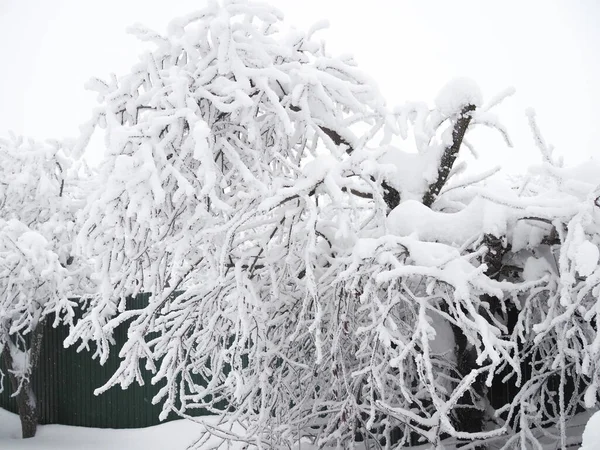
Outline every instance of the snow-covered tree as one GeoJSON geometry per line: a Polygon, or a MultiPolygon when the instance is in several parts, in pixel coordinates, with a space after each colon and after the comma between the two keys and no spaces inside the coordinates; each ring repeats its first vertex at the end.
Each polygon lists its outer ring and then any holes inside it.
{"type": "MultiPolygon", "coordinates": [[[[511,144],[492,110],[511,90],[485,104],[475,83],[461,78],[444,87],[433,106],[414,103],[388,111],[378,90],[349,57],[331,57],[313,34],[283,27],[279,11],[259,3],[223,2],[172,22],[165,36],[137,25],[131,31],[154,45],[125,76],[90,82],[101,102],[78,145],[81,152],[95,128],[104,129],[106,151],[95,190],[83,211],[77,249],[94,261],[102,284],[66,344],[96,345],[94,356],[107,360],[114,327],[131,319],[119,369],[100,391],[142,381],[141,365],[154,372],[153,382],[165,383],[154,401],[186,418],[199,408],[223,414],[224,423],[242,423],[246,434],[211,430],[225,439],[240,439],[263,448],[291,445],[303,437],[321,446],[348,448],[359,440],[374,448],[400,448],[425,441],[435,446],[473,440],[472,448],[498,443],[505,448],[535,448],[543,436],[567,445],[566,422],[584,403],[593,405],[598,385],[596,310],[598,295],[598,192],[577,173],[561,168],[530,119],[545,163],[522,183],[495,178],[496,169],[478,175],[464,171],[465,149],[476,152],[464,137],[475,126],[493,127],[511,144]],[[126,297],[143,291],[151,294],[148,307],[126,311],[126,297]],[[504,382],[515,386],[513,395],[491,395],[504,382]]],[[[600,179],[597,169],[587,166],[591,179],[600,179]]]]}
{"type": "MultiPolygon", "coordinates": [[[[367,77],[357,70],[352,60],[331,58],[309,32],[279,30],[280,12],[261,4],[232,3],[222,8],[215,4],[198,13],[172,23],[167,37],[137,26],[133,32],[157,44],[155,50],[144,55],[129,75],[106,83],[96,79],[92,84],[103,102],[89,128],[90,134],[96,125],[106,129],[106,157],[100,169],[100,188],[89,200],[79,241],[82,248],[97,259],[97,270],[104,280],[92,311],[73,333],[74,337],[104,336],[126,317],[138,316],[130,328],[132,338],[122,353],[155,360],[154,351],[177,355],[177,338],[169,348],[153,349],[142,343],[148,330],[176,330],[160,317],[170,309],[169,318],[196,326],[196,318],[185,319],[187,310],[206,294],[193,292],[197,287],[216,297],[205,306],[211,309],[225,307],[251,279],[282,289],[300,277],[312,292],[314,282],[313,265],[323,266],[327,252],[316,250],[330,246],[325,235],[315,228],[317,189],[331,190],[345,210],[350,191],[374,184],[368,176],[345,176],[341,184],[328,170],[344,160],[348,175],[366,156],[347,157],[351,150],[362,148],[367,137],[352,131],[352,127],[367,129],[371,135],[384,125],[383,102],[367,77]],[[126,297],[142,290],[153,294],[148,310],[124,312],[126,297]],[[187,294],[175,298],[172,294],[185,288],[187,294]]],[[[249,318],[243,311],[227,320],[239,321],[242,342],[249,340],[249,318]]],[[[116,375],[114,381],[131,382],[137,371],[132,364],[116,375]]],[[[106,359],[109,341],[101,341],[97,354],[106,359]]],[[[223,336],[214,335],[216,345],[221,345],[223,336]]],[[[237,300],[242,306],[249,291],[237,300]]]]}
{"type": "Polygon", "coordinates": [[[45,322],[51,314],[55,325],[61,320],[72,321],[74,303],[68,298],[78,286],[82,271],[80,263],[74,264],[72,245],[75,232],[73,186],[67,175],[72,163],[58,143],[43,144],[16,138],[0,142],[0,349],[5,371],[1,376],[8,375],[18,406],[22,424],[23,437],[31,437],[35,434],[37,422],[37,409],[35,395],[31,386],[31,378],[39,357],[45,322]]]}

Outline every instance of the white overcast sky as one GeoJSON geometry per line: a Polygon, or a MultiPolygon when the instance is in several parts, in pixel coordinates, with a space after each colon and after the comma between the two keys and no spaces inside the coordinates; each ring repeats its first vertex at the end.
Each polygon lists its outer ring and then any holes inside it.
{"type": "MultiPolygon", "coordinates": [[[[487,98],[512,85],[518,92],[498,111],[515,140],[515,148],[507,151],[494,131],[486,138],[477,139],[479,153],[488,155],[491,162],[503,162],[512,167],[519,167],[537,159],[523,112],[527,106],[535,107],[544,136],[567,161],[581,161],[600,152],[600,0],[293,0],[270,0],[285,14],[286,22],[304,28],[321,19],[329,19],[331,27],[321,34],[335,53],[353,53],[361,67],[375,79],[391,105],[410,100],[432,101],[440,87],[455,76],[467,76],[477,80],[487,98]]],[[[105,77],[112,72],[122,74],[134,64],[142,47],[124,29],[137,21],[163,32],[170,19],[202,7],[204,0],[0,0],[0,44],[2,52],[2,68],[0,72],[0,137],[10,131],[38,138],[59,138],[76,135],[78,126],[89,118],[96,97],[84,90],[83,83],[92,76],[105,77]]]]}

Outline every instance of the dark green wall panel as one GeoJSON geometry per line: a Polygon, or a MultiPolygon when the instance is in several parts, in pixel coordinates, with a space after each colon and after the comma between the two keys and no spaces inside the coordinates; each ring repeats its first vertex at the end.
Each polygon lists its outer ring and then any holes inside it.
{"type": "MultiPolygon", "coordinates": [[[[115,330],[115,344],[106,363],[102,367],[97,360],[92,360],[90,352],[77,353],[74,347],[64,349],[63,342],[68,333],[68,328],[64,326],[53,328],[49,319],[45,330],[39,363],[32,380],[38,403],[41,424],[58,424],[104,428],[134,428],[150,426],[160,423],[158,419],[161,409],[161,405],[152,405],[152,399],[161,386],[150,384],[151,374],[143,369],[145,383],[142,387],[133,383],[126,391],[116,386],[99,396],[94,396],[93,391],[104,384],[116,370],[119,364],[118,352],[126,340],[127,324],[123,324],[115,330]]],[[[6,377],[4,383],[4,392],[0,394],[0,407],[15,412],[17,411],[15,399],[10,397],[11,393],[10,383],[6,377]]],[[[127,303],[128,309],[139,309],[147,303],[149,297],[141,295],[127,303]]],[[[166,420],[171,420],[178,417],[172,412],[166,420]]],[[[201,415],[203,411],[198,411],[197,415],[201,415]]]]}

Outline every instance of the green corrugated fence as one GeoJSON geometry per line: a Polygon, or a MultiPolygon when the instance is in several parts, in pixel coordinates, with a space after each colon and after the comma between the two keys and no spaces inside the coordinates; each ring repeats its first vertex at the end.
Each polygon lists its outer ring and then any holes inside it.
{"type": "MultiPolygon", "coordinates": [[[[125,390],[117,386],[98,396],[94,396],[93,391],[104,384],[116,370],[119,364],[118,354],[127,337],[127,324],[122,324],[114,331],[115,343],[106,362],[102,367],[98,361],[91,358],[91,353],[86,351],[76,353],[76,347],[64,348],[63,342],[69,332],[66,326],[52,327],[52,320],[47,320],[38,366],[32,378],[33,387],[38,401],[40,424],[57,424],[104,428],[135,428],[155,425],[159,423],[160,405],[153,405],[151,400],[163,384],[151,385],[151,374],[142,368],[145,382],[144,386],[133,384],[125,390]]],[[[12,392],[7,376],[4,380],[4,392],[0,394],[0,407],[17,413],[16,400],[10,396],[12,392]]],[[[138,309],[148,302],[148,295],[141,295],[128,301],[128,309],[138,309]]],[[[178,418],[172,412],[167,420],[178,418]]],[[[202,415],[201,410],[195,415],[202,415]]]]}

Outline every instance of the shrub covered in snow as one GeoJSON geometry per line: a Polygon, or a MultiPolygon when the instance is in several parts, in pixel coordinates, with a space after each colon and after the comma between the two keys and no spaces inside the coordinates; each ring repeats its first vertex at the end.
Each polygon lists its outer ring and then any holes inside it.
{"type": "Polygon", "coordinates": [[[583,408],[595,405],[600,378],[598,321],[600,220],[600,167],[592,164],[570,169],[561,166],[541,137],[533,113],[528,116],[544,162],[523,178],[507,182],[495,169],[479,174],[465,170],[465,134],[480,125],[497,129],[510,146],[508,134],[492,110],[511,90],[485,104],[478,86],[468,79],[454,80],[442,89],[433,107],[415,102],[389,110],[373,82],[358,69],[352,59],[331,57],[314,34],[284,27],[279,11],[259,3],[223,2],[172,22],[165,36],[137,25],[131,31],[154,45],[125,76],[89,82],[100,102],[75,149],[81,153],[95,128],[104,129],[106,152],[91,194],[81,214],[75,252],[94,262],[99,290],[86,300],[87,310],[66,342],[84,347],[95,342],[94,356],[106,361],[114,327],[131,318],[119,369],[100,391],[141,381],[140,364],[154,372],[153,382],[166,382],[155,401],[186,418],[197,407],[223,414],[222,422],[241,423],[245,432],[213,430],[220,438],[241,440],[265,448],[288,448],[302,437],[321,447],[349,448],[358,440],[374,448],[473,441],[473,446],[537,448],[542,437],[567,445],[566,421],[583,408]],[[152,294],[147,308],[126,312],[124,299],[141,291],[152,294]]]}
{"type": "MultiPolygon", "coordinates": [[[[76,233],[75,216],[77,205],[76,175],[71,168],[71,161],[59,143],[43,144],[16,138],[0,142],[0,353],[18,405],[23,424],[23,436],[29,437],[35,434],[36,414],[35,394],[31,391],[30,380],[39,355],[44,321],[51,315],[55,325],[62,320],[72,323],[74,303],[68,297],[85,292],[87,279],[86,265],[74,257],[73,242],[76,233]]],[[[0,390],[6,387],[0,383],[0,390]]]]}

